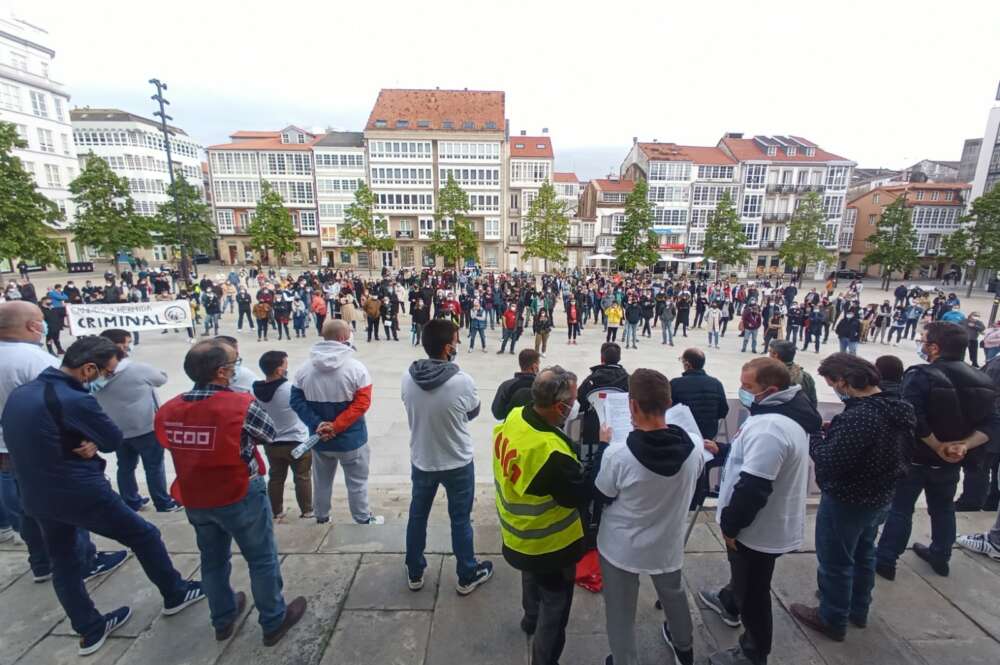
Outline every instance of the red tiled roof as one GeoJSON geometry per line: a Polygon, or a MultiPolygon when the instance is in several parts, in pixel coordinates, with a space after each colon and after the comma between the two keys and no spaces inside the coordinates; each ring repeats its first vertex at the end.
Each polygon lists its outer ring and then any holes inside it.
{"type": "MultiPolygon", "coordinates": [[[[826,151],[817,147],[813,156],[807,156],[803,148],[799,147],[794,156],[787,155],[782,147],[778,147],[776,154],[769,157],[764,150],[752,139],[723,138],[719,145],[724,145],[737,160],[744,161],[751,160],[777,162],[814,162],[837,161],[850,161],[845,158],[826,151]]],[[[809,147],[816,147],[811,142],[799,137],[791,137],[809,147]]]]}
{"type": "Polygon", "coordinates": [[[548,158],[550,159],[554,157],[550,137],[544,136],[540,137],[516,136],[509,139],[511,157],[528,158],[548,158]]]}
{"type": "Polygon", "coordinates": [[[246,130],[239,130],[230,135],[230,138],[274,138],[279,137],[280,133],[279,131],[268,131],[246,130]]]}
{"type": "Polygon", "coordinates": [[[571,172],[553,172],[553,182],[570,183],[579,183],[578,177],[575,173],[571,172]]]}
{"type": "Polygon", "coordinates": [[[278,137],[266,139],[255,139],[241,140],[230,143],[208,146],[205,150],[263,150],[286,151],[307,151],[311,150],[313,144],[325,135],[321,135],[303,144],[291,143],[283,144],[278,137]]]}
{"type": "Polygon", "coordinates": [[[481,131],[502,132],[505,126],[505,93],[501,91],[448,90],[381,89],[366,125],[366,130],[387,129],[403,129],[407,131],[428,130],[468,131],[481,131]],[[398,127],[399,120],[407,122],[405,127],[398,127]],[[376,126],[376,121],[385,121],[385,126],[376,126]],[[467,121],[473,123],[471,128],[466,126],[467,121]],[[445,122],[451,122],[450,127],[445,127],[445,122]]]}
{"type": "Polygon", "coordinates": [[[651,161],[689,161],[696,164],[713,165],[728,165],[735,164],[736,160],[732,159],[721,149],[717,147],[685,146],[672,143],[640,143],[639,147],[651,161]]]}
{"type": "Polygon", "coordinates": [[[633,191],[635,183],[633,180],[620,180],[598,179],[591,180],[599,190],[607,192],[629,192],[633,191]]]}

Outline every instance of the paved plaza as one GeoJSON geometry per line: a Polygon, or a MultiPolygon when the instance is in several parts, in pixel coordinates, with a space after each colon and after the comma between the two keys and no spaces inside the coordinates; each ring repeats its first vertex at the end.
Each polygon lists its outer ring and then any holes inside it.
{"type": "MultiPolygon", "coordinates": [[[[402,566],[409,493],[408,429],[399,391],[401,373],[423,352],[409,344],[409,319],[402,317],[402,341],[367,344],[360,329],[354,342],[374,381],[373,405],[367,416],[372,457],[372,510],[387,517],[382,527],[351,524],[342,483],[334,488],[335,513],[329,525],[298,519],[296,510],[275,525],[287,597],[306,595],[310,605],[304,620],[274,649],[263,648],[252,602],[234,636],[226,643],[215,642],[205,602],[175,617],[160,616],[161,601],[134,558],[114,573],[89,585],[96,603],[103,612],[128,602],[135,614],[98,654],[84,660],[76,657],[76,642],[49,584],[33,584],[23,547],[0,547],[0,665],[54,665],[83,662],[99,665],[358,664],[387,665],[528,664],[528,640],[520,630],[520,583],[516,572],[503,563],[493,497],[489,443],[493,422],[488,409],[498,384],[516,371],[516,355],[498,356],[499,331],[487,331],[487,352],[463,350],[456,361],[475,378],[485,408],[473,425],[478,485],[474,522],[476,550],[496,563],[496,578],[468,597],[458,597],[444,498],[439,496],[429,528],[427,586],[417,594],[407,590],[402,566]]],[[[942,579],[909,552],[903,556],[896,582],[878,581],[872,617],[866,630],[850,629],[846,643],[835,643],[796,624],[786,611],[791,602],[814,603],[816,565],[811,507],[804,551],[780,557],[774,578],[775,646],[770,662],[784,664],[923,663],[996,664],[1000,650],[1000,563],[956,551],[950,577],[942,579]]],[[[725,552],[717,527],[707,514],[699,522],[688,545],[685,572],[695,623],[696,663],[713,650],[734,645],[738,634],[693,599],[698,588],[718,588],[728,579],[725,552]]],[[[600,665],[608,651],[601,597],[577,588],[563,665],[600,665]]],[[[144,333],[133,357],[166,370],[171,378],[159,394],[164,400],[190,387],[180,365],[189,345],[185,332],[144,333]]],[[[557,307],[556,323],[543,364],[561,364],[583,378],[597,361],[604,336],[599,326],[587,325],[577,347],[566,345],[564,317],[557,307]]],[[[651,367],[676,377],[680,372],[679,354],[687,345],[705,347],[706,333],[694,329],[674,347],[662,346],[656,329],[653,339],[640,338],[639,349],[622,352],[625,368],[651,367]]],[[[183,514],[142,513],[158,526],[181,574],[198,577],[199,558],[193,531],[183,514]]],[[[307,360],[310,345],[317,340],[314,328],[306,340],[256,342],[256,333],[234,332],[234,316],[225,314],[220,332],[237,335],[244,363],[253,368],[265,349],[286,349],[292,368],[307,360]]],[[[652,586],[643,581],[637,621],[642,664],[674,662],[660,636],[652,586]]],[[[736,397],[740,367],[751,355],[739,353],[736,328],[732,326],[718,350],[707,351],[706,371],[722,380],[730,397],[736,397]]],[[[861,345],[859,353],[868,358],[895,352],[907,365],[918,361],[911,341],[897,348],[879,344],[861,345]]],[[[961,513],[958,532],[981,531],[993,523],[994,513],[961,513]]],[[[799,351],[801,364],[812,373],[824,355],[837,349],[833,336],[819,354],[799,351]]],[[[234,560],[234,588],[249,592],[246,566],[238,555],[234,560]]],[[[919,507],[912,539],[928,541],[930,521],[919,507]]],[[[992,297],[983,295],[961,309],[989,315],[992,297]]],[[[820,402],[837,402],[833,392],[817,380],[820,402]]],[[[875,283],[869,279],[864,302],[875,301],[875,283]]],[[[60,277],[34,275],[40,286],[60,277]]],[[[295,506],[290,482],[285,503],[295,506]]]]}

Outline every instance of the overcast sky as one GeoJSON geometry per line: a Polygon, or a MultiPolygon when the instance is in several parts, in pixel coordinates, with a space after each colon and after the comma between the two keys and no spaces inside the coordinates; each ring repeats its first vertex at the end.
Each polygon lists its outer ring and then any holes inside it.
{"type": "Polygon", "coordinates": [[[576,169],[583,179],[603,175],[620,164],[633,138],[713,146],[725,131],[801,135],[864,166],[903,167],[924,158],[958,160],[964,138],[981,137],[1000,77],[1000,2],[985,0],[766,1],[632,2],[531,0],[482,3],[468,0],[320,2],[296,0],[172,0],[166,3],[59,0],[0,0],[19,16],[49,30],[57,55],[52,74],[67,85],[75,105],[116,106],[141,115],[151,112],[149,77],[168,81],[174,121],[205,145],[222,142],[236,129],[278,129],[288,124],[361,130],[380,87],[504,89],[512,133],[550,128],[559,170],[576,169]]]}

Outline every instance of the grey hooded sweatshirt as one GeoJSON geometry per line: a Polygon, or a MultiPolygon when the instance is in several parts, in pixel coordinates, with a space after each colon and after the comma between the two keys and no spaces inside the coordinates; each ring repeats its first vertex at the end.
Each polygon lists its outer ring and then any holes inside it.
{"type": "Polygon", "coordinates": [[[473,446],[467,423],[479,414],[480,402],[473,379],[453,363],[443,360],[426,359],[413,362],[402,379],[401,392],[411,432],[411,465],[425,472],[446,471],[463,467],[473,462],[473,446]]]}

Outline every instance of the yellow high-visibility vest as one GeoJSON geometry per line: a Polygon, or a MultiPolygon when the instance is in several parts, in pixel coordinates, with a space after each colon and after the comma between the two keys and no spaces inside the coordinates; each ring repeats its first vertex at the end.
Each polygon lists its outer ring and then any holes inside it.
{"type": "Polygon", "coordinates": [[[526,555],[534,556],[560,551],[583,537],[582,523],[578,509],[560,506],[552,496],[536,496],[527,493],[527,489],[552,453],[561,453],[577,457],[565,440],[555,433],[536,430],[524,420],[522,406],[512,409],[505,421],[494,428],[493,447],[493,465],[496,493],[496,505],[499,517],[503,542],[510,549],[526,555]]]}

